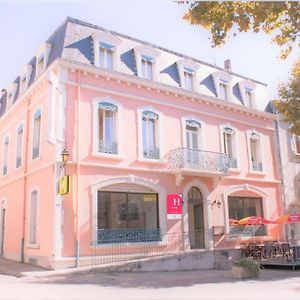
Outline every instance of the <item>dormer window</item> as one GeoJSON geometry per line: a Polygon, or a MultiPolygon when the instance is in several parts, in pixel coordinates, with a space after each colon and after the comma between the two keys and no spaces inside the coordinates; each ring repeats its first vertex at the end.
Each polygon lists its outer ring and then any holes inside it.
{"type": "Polygon", "coordinates": [[[231,83],[232,77],[228,72],[220,71],[212,74],[213,77],[216,90],[216,96],[220,99],[226,101],[230,101],[231,95],[230,96],[231,87],[231,83]]]}
{"type": "Polygon", "coordinates": [[[110,70],[118,70],[119,50],[119,45],[121,44],[121,40],[117,38],[108,32],[97,32],[92,35],[93,42],[94,46],[94,63],[96,66],[104,68],[110,70]]]}
{"type": "Polygon", "coordinates": [[[140,46],[135,47],[134,50],[136,60],[137,74],[138,76],[149,80],[157,80],[158,74],[157,75],[156,62],[157,58],[160,54],[161,53],[152,47],[144,45],[140,45],[140,46]]]}
{"type": "Polygon", "coordinates": [[[251,108],[255,108],[255,92],[256,84],[253,82],[249,80],[245,80],[238,83],[239,85],[240,92],[244,105],[251,108]]]}
{"type": "Polygon", "coordinates": [[[149,80],[153,80],[153,68],[154,58],[149,56],[143,55],[142,56],[141,62],[142,70],[142,77],[149,80]]]}
{"type": "Polygon", "coordinates": [[[20,94],[24,93],[27,88],[28,88],[31,76],[32,70],[32,65],[27,64],[27,65],[24,66],[21,73],[19,89],[19,94],[20,94]]]}
{"type": "Polygon", "coordinates": [[[196,71],[199,67],[196,63],[191,60],[182,59],[184,60],[182,60],[177,61],[177,63],[178,71],[180,79],[181,85],[181,87],[187,90],[191,91],[195,90],[196,84],[196,71]]]}
{"type": "Polygon", "coordinates": [[[99,49],[99,66],[110,70],[113,70],[113,53],[115,49],[115,46],[113,45],[108,44],[104,42],[100,42],[99,49]]]}
{"type": "Polygon", "coordinates": [[[20,91],[19,93],[21,94],[25,91],[27,86],[26,81],[27,83],[26,76],[25,74],[21,77],[20,82],[20,91]]]}
{"type": "Polygon", "coordinates": [[[228,101],[228,82],[224,80],[220,80],[219,83],[219,98],[225,101],[228,101]]]}
{"type": "Polygon", "coordinates": [[[45,70],[48,64],[48,62],[51,50],[51,44],[49,43],[43,43],[39,48],[36,53],[35,55],[36,59],[36,71],[35,78],[38,78],[45,70]]]}

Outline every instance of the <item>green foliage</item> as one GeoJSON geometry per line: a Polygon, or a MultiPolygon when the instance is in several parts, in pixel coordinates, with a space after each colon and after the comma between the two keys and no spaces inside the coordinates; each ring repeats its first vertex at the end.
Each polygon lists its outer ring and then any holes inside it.
{"type": "Polygon", "coordinates": [[[243,258],[239,260],[234,262],[233,265],[235,266],[242,267],[246,269],[252,274],[258,274],[260,269],[260,267],[259,263],[254,260],[255,259],[249,258],[243,258]]]}
{"type": "Polygon", "coordinates": [[[279,92],[280,100],[274,101],[273,102],[276,109],[283,116],[283,120],[291,124],[291,132],[295,134],[300,136],[300,58],[294,65],[292,70],[291,77],[288,83],[280,87],[279,92]]]}
{"type": "Polygon", "coordinates": [[[282,48],[281,58],[286,58],[291,51],[294,43],[299,43],[300,37],[300,4],[298,1],[280,2],[273,2],[269,1],[265,2],[253,1],[249,2],[233,1],[226,1],[222,2],[212,1],[196,1],[192,2],[188,11],[183,18],[193,25],[198,25],[211,31],[212,47],[224,44],[229,33],[233,31],[233,36],[240,32],[252,31],[257,32],[263,31],[268,34],[272,35],[272,41],[282,48]]]}

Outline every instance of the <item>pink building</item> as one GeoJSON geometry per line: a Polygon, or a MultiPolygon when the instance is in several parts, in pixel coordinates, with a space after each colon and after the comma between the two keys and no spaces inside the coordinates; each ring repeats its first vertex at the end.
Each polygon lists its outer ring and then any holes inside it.
{"type": "MultiPolygon", "coordinates": [[[[223,69],[169,50],[77,20],[68,18],[37,51],[29,62],[21,70],[18,77],[2,94],[0,107],[0,250],[3,257],[34,263],[51,268],[90,264],[93,241],[101,249],[103,243],[116,242],[132,246],[133,252],[135,244],[129,242],[150,240],[149,245],[161,245],[168,234],[185,232],[185,249],[212,249],[214,245],[219,248],[236,248],[245,237],[244,227],[231,226],[232,220],[254,215],[275,219],[282,211],[281,187],[277,167],[274,115],[258,110],[259,103],[267,98],[266,84],[233,73],[228,65],[223,69]],[[183,218],[174,220],[167,218],[167,194],[183,194],[183,218]],[[60,153],[66,148],[71,156],[64,169],[71,179],[70,193],[64,196],[58,195],[58,180],[63,171],[60,153]]],[[[276,226],[268,225],[259,229],[255,234],[262,240],[278,239],[281,234],[276,226]]]]}

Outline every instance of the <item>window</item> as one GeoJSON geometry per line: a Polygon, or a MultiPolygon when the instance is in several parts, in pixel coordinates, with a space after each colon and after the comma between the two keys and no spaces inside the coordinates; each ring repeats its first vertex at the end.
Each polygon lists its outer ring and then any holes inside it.
{"type": "Polygon", "coordinates": [[[99,66],[111,70],[113,70],[113,54],[115,47],[115,46],[109,44],[104,42],[100,42],[99,55],[99,66]]]}
{"type": "Polygon", "coordinates": [[[253,90],[248,88],[245,88],[245,100],[246,104],[250,107],[253,108],[253,90]]]}
{"type": "Polygon", "coordinates": [[[44,69],[45,55],[43,54],[38,58],[37,62],[36,71],[36,77],[40,76],[43,73],[44,69]]]}
{"type": "Polygon", "coordinates": [[[152,57],[144,55],[143,54],[141,59],[142,73],[142,77],[146,79],[152,80],[153,78],[153,65],[154,59],[152,57]]]}
{"type": "Polygon", "coordinates": [[[300,154],[300,136],[294,135],[292,137],[292,149],[294,150],[295,154],[300,154]]]}
{"type": "Polygon", "coordinates": [[[116,124],[118,108],[116,105],[106,102],[99,102],[98,105],[98,151],[103,153],[114,154],[118,154],[118,147],[116,135],[116,124]]]}
{"type": "MultiPolygon", "coordinates": [[[[256,216],[263,217],[262,198],[250,197],[228,197],[229,218],[229,222],[233,222],[247,217],[256,216]]],[[[240,235],[245,235],[249,234],[246,227],[244,226],[232,225],[234,226],[230,226],[230,234],[239,236],[240,235]]],[[[266,235],[266,226],[261,226],[258,228],[254,228],[258,230],[255,231],[255,235],[266,235]]],[[[251,236],[251,231],[250,234],[251,236]]]]}
{"type": "Polygon", "coordinates": [[[188,90],[193,90],[193,79],[195,72],[194,70],[186,67],[184,67],[184,88],[188,90]]]}
{"type": "Polygon", "coordinates": [[[26,81],[27,83],[26,75],[23,75],[20,80],[20,94],[22,94],[26,89],[27,85],[26,81]]]}
{"type": "Polygon", "coordinates": [[[16,158],[16,168],[19,168],[21,166],[22,158],[22,149],[23,131],[23,125],[20,125],[17,130],[17,141],[16,158]]]}
{"type": "Polygon", "coordinates": [[[200,156],[199,148],[200,150],[200,135],[201,123],[195,120],[186,120],[185,123],[186,140],[187,156],[186,161],[187,159],[187,165],[193,165],[191,166],[197,165],[200,163],[200,159],[199,154],[200,156]]]}
{"type": "Polygon", "coordinates": [[[220,80],[219,85],[219,89],[220,95],[219,93],[219,98],[226,101],[228,100],[228,82],[226,81],[220,80]]]}
{"type": "Polygon", "coordinates": [[[29,243],[32,244],[36,244],[37,242],[37,234],[38,208],[38,193],[35,189],[35,191],[32,191],[30,195],[30,209],[29,222],[30,220],[29,227],[29,243]]]}
{"type": "Polygon", "coordinates": [[[223,130],[223,137],[224,149],[224,153],[228,155],[229,159],[229,167],[232,168],[237,168],[237,162],[235,150],[235,143],[234,138],[235,140],[235,134],[233,129],[229,127],[224,127],[223,130]]]}
{"type": "Polygon", "coordinates": [[[32,154],[32,159],[39,157],[40,153],[40,139],[41,121],[41,111],[39,110],[37,111],[36,111],[34,115],[33,126],[33,135],[32,154]]]}
{"type": "Polygon", "coordinates": [[[3,176],[7,175],[8,171],[8,157],[9,143],[9,139],[7,136],[4,141],[3,148],[3,167],[2,172],[3,176]]]}
{"type": "Polygon", "coordinates": [[[97,212],[97,238],[99,243],[133,242],[158,241],[160,238],[158,208],[158,195],[154,193],[138,193],[110,192],[98,191],[97,212]]]}
{"type": "Polygon", "coordinates": [[[250,142],[249,140],[250,146],[250,153],[251,165],[252,171],[262,171],[262,164],[260,154],[260,136],[254,132],[253,131],[250,135],[250,142]]]}
{"type": "Polygon", "coordinates": [[[143,156],[144,158],[155,159],[159,159],[160,155],[159,153],[158,142],[158,124],[159,118],[158,114],[155,113],[151,111],[144,111],[142,114],[142,130],[143,156]]]}

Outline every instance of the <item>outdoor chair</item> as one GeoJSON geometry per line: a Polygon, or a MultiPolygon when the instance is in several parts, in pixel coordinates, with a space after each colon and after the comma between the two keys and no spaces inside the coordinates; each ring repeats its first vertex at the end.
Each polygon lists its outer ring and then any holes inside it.
{"type": "Polygon", "coordinates": [[[274,257],[274,247],[272,243],[268,242],[266,244],[265,242],[264,249],[264,258],[270,258],[274,257]]]}
{"type": "Polygon", "coordinates": [[[262,257],[262,252],[260,248],[256,243],[249,243],[249,255],[255,259],[261,259],[262,257]]]}
{"type": "Polygon", "coordinates": [[[250,254],[248,244],[243,242],[241,244],[240,242],[241,256],[244,257],[249,257],[250,254]]]}
{"type": "Polygon", "coordinates": [[[281,251],[281,247],[279,242],[277,241],[275,241],[273,245],[274,249],[274,255],[276,256],[280,256],[282,254],[281,251]]]}
{"type": "Polygon", "coordinates": [[[286,259],[287,261],[291,261],[291,248],[289,243],[281,243],[281,248],[282,260],[286,259]]]}

